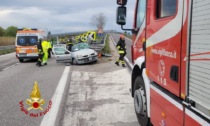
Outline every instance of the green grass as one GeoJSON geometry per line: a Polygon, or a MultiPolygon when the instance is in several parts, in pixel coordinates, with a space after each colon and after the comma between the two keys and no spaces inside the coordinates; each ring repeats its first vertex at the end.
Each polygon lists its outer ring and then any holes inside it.
{"type": "Polygon", "coordinates": [[[109,36],[108,34],[105,41],[105,45],[103,49],[102,48],[102,53],[106,54],[110,54],[111,52],[110,46],[109,43],[109,36]]]}
{"type": "Polygon", "coordinates": [[[10,53],[15,52],[15,49],[7,49],[5,50],[0,50],[0,55],[6,54],[10,53]]]}

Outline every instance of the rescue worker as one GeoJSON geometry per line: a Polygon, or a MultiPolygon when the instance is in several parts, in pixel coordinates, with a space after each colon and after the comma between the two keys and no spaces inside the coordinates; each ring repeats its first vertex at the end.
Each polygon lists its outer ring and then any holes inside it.
{"type": "Polygon", "coordinates": [[[42,66],[42,63],[41,65],[43,57],[44,52],[43,54],[42,44],[40,43],[42,43],[42,39],[39,39],[37,43],[38,55],[39,56],[38,60],[36,64],[38,66],[42,66]]]}
{"type": "Polygon", "coordinates": [[[72,39],[69,39],[69,40],[66,44],[68,48],[68,49],[70,52],[73,45],[73,43],[72,39]]]}
{"type": "Polygon", "coordinates": [[[42,60],[42,65],[47,65],[48,57],[48,53],[49,45],[45,37],[44,40],[42,42],[42,47],[44,54],[42,60]]]}
{"type": "Polygon", "coordinates": [[[118,48],[118,52],[120,56],[119,55],[119,60],[118,60],[114,63],[119,66],[119,62],[121,62],[122,66],[122,67],[126,67],[125,65],[124,58],[125,54],[126,56],[126,46],[124,36],[122,33],[120,36],[120,38],[116,46],[118,48]]]}
{"type": "Polygon", "coordinates": [[[46,41],[48,42],[48,58],[51,58],[52,46],[52,42],[51,44],[50,40],[46,41]]]}

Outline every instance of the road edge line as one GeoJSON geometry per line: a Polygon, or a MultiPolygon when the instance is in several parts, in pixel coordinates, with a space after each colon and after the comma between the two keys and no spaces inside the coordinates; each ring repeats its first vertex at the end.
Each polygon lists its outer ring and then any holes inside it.
{"type": "Polygon", "coordinates": [[[41,122],[40,126],[55,126],[56,124],[56,120],[61,104],[62,98],[64,94],[65,88],[67,83],[69,72],[70,74],[70,66],[66,66],[62,75],[60,79],[57,87],[53,95],[52,100],[52,107],[48,113],[44,116],[41,122]]]}

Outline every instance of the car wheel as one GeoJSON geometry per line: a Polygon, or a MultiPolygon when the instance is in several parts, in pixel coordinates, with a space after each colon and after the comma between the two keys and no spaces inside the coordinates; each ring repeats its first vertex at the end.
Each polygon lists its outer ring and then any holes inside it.
{"type": "Polygon", "coordinates": [[[22,63],[23,61],[23,59],[18,59],[20,60],[18,61],[22,63]]]}
{"type": "Polygon", "coordinates": [[[134,105],[135,111],[138,121],[141,126],[150,126],[150,123],[149,118],[147,114],[147,109],[146,96],[145,85],[142,77],[138,76],[135,80],[134,85],[134,105]]]}
{"type": "Polygon", "coordinates": [[[72,59],[72,64],[74,65],[78,64],[77,63],[75,59],[72,59]]]}
{"type": "Polygon", "coordinates": [[[95,61],[93,61],[93,63],[97,63],[99,61],[97,60],[95,61]]]}

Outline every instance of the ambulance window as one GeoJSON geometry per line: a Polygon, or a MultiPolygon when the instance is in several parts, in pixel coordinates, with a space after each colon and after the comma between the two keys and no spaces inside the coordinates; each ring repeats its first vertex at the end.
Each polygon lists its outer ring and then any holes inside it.
{"type": "Polygon", "coordinates": [[[27,45],[26,41],[26,37],[24,36],[18,36],[17,41],[17,45],[23,45],[21,46],[27,45]]]}
{"type": "Polygon", "coordinates": [[[140,28],[142,24],[143,20],[144,21],[146,10],[146,0],[139,0],[138,3],[137,11],[136,22],[136,28],[140,28]]]}
{"type": "Polygon", "coordinates": [[[29,45],[37,45],[38,37],[36,36],[29,36],[29,45]]]}
{"type": "Polygon", "coordinates": [[[161,18],[175,15],[176,12],[177,0],[157,0],[157,5],[156,3],[157,7],[157,18],[161,18]]]}

